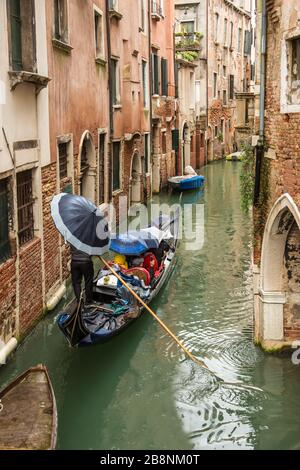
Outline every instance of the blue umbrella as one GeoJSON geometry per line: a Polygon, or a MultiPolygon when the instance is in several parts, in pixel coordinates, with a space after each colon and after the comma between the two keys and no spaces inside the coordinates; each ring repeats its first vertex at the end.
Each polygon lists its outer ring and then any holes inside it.
{"type": "Polygon", "coordinates": [[[159,245],[159,240],[155,237],[148,233],[142,230],[143,231],[130,231],[111,238],[110,249],[115,252],[127,256],[138,256],[153,248],[157,248],[159,245]]]}
{"type": "Polygon", "coordinates": [[[69,243],[79,250],[91,256],[101,255],[108,251],[109,247],[109,233],[108,224],[102,213],[92,202],[83,197],[70,194],[62,193],[54,197],[51,203],[51,214],[57,229],[65,239],[69,243]]]}

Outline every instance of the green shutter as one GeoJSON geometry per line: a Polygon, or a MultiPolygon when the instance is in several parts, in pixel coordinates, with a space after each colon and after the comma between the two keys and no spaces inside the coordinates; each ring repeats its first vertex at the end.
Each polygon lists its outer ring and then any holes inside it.
{"type": "Polygon", "coordinates": [[[168,96],[168,60],[163,58],[161,60],[161,65],[162,83],[162,95],[164,96],[168,96]]]}
{"type": "Polygon", "coordinates": [[[13,70],[22,70],[23,66],[22,61],[22,30],[21,15],[21,11],[20,0],[10,0],[10,12],[11,34],[11,46],[12,62],[12,66],[13,70]]]}
{"type": "Polygon", "coordinates": [[[9,229],[8,201],[7,183],[7,179],[5,179],[0,181],[0,263],[3,262],[10,257],[9,229]]]}
{"type": "Polygon", "coordinates": [[[159,59],[158,55],[153,53],[152,56],[152,93],[158,95],[160,90],[159,68],[159,59]]]}
{"type": "Polygon", "coordinates": [[[120,188],[120,142],[114,142],[113,145],[113,191],[119,190],[120,188]]]}

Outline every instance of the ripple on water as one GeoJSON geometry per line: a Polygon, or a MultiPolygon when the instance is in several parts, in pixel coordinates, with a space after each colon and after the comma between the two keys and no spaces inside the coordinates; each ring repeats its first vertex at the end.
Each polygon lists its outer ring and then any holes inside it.
{"type": "Polygon", "coordinates": [[[265,396],[263,392],[257,389],[248,388],[247,386],[222,383],[211,373],[190,362],[186,362],[178,365],[178,373],[173,383],[176,397],[176,406],[178,414],[182,421],[184,430],[188,434],[194,449],[216,449],[253,448],[255,444],[255,432],[251,420],[252,415],[260,410],[265,396]]]}

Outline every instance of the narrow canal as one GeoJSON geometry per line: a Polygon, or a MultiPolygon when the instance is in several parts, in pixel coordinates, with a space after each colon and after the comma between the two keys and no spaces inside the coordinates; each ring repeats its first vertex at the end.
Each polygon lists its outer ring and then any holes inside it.
{"type": "MultiPolygon", "coordinates": [[[[292,364],[290,355],[278,357],[265,355],[253,345],[251,254],[251,220],[240,211],[239,164],[220,162],[202,170],[208,180],[204,195],[185,195],[182,201],[203,203],[205,216],[205,243],[199,251],[187,251],[185,243],[181,243],[176,267],[168,284],[153,305],[161,317],[197,357],[205,361],[212,373],[182,358],[178,350],[147,313],[124,333],[109,343],[85,349],[71,350],[55,324],[55,314],[49,316],[40,323],[6,366],[0,369],[0,387],[27,368],[38,363],[44,363],[48,366],[57,398],[59,419],[58,449],[247,449],[300,449],[299,395],[300,391],[299,367],[292,364]]],[[[167,200],[169,196],[163,195],[160,200],[167,200]]],[[[179,197],[173,196],[174,203],[179,197]]]]}

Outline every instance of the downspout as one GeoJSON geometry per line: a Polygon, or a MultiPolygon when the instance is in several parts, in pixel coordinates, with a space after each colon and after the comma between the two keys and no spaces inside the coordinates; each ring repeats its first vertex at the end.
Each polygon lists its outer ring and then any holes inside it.
{"type": "Polygon", "coordinates": [[[206,1],[206,147],[205,151],[206,165],[208,164],[208,139],[207,139],[209,124],[209,118],[208,114],[209,114],[208,93],[208,67],[209,63],[208,58],[208,46],[209,40],[208,36],[209,32],[209,4],[208,6],[209,1],[207,0],[206,1]]]}
{"type": "Polygon", "coordinates": [[[151,31],[152,33],[151,24],[152,26],[151,20],[152,22],[151,11],[151,0],[148,0],[148,38],[149,60],[149,68],[148,66],[149,74],[149,91],[150,95],[149,100],[149,110],[150,114],[149,119],[150,141],[150,167],[148,170],[148,172],[150,168],[151,187],[151,199],[153,192],[153,177],[152,166],[153,158],[152,160],[153,154],[153,140],[152,117],[153,108],[152,99],[153,94],[152,73],[152,36],[151,31]]]}
{"type": "Polygon", "coordinates": [[[254,205],[257,206],[259,202],[260,192],[261,172],[261,168],[262,160],[264,156],[265,132],[265,97],[266,89],[265,91],[266,77],[266,57],[267,35],[267,15],[266,0],[262,0],[262,16],[261,39],[261,60],[260,83],[260,113],[259,136],[259,140],[256,149],[256,159],[255,178],[254,201],[254,205]]]}
{"type": "Polygon", "coordinates": [[[111,82],[112,72],[111,49],[110,25],[109,4],[109,0],[106,0],[106,30],[107,42],[108,64],[108,80],[109,102],[109,134],[108,138],[110,150],[109,148],[109,157],[108,194],[108,202],[110,202],[112,198],[112,158],[113,146],[112,142],[114,135],[114,125],[113,104],[112,81],[111,82]]]}

